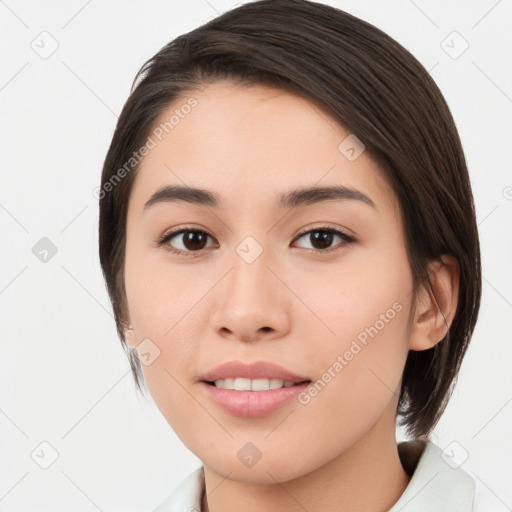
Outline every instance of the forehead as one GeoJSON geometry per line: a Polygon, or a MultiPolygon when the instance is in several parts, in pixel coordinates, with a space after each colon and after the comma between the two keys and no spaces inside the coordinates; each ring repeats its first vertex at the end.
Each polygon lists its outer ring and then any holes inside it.
{"type": "Polygon", "coordinates": [[[280,89],[257,85],[242,87],[225,81],[210,84],[200,89],[183,95],[162,112],[150,133],[154,146],[143,159],[137,173],[131,199],[140,211],[151,195],[164,185],[181,185],[217,191],[221,207],[233,206],[237,203],[262,207],[266,203],[276,205],[283,192],[299,187],[340,185],[357,190],[372,198],[378,209],[395,206],[396,202],[392,189],[373,159],[364,150],[359,140],[317,103],[280,89]]]}

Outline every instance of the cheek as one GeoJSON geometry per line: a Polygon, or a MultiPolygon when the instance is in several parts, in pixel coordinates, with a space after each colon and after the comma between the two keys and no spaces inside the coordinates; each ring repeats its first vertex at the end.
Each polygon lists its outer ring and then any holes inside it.
{"type": "Polygon", "coordinates": [[[373,250],[361,250],[347,251],[340,260],[328,265],[310,262],[298,272],[296,268],[289,270],[288,282],[293,283],[294,291],[310,310],[311,314],[305,315],[304,323],[307,319],[308,330],[315,329],[319,336],[328,341],[328,345],[336,345],[340,350],[348,341],[359,338],[362,343],[377,330],[382,341],[394,339],[399,342],[393,334],[401,330],[401,326],[406,320],[406,313],[410,307],[412,284],[412,277],[405,251],[386,252],[385,247],[378,247],[373,250]]]}
{"type": "Polygon", "coordinates": [[[144,364],[144,358],[141,356],[141,366],[148,389],[159,406],[164,397],[172,402],[179,388],[178,382],[183,382],[182,373],[186,370],[188,358],[193,357],[193,343],[198,337],[191,328],[199,322],[193,320],[197,315],[195,307],[202,291],[187,283],[183,273],[170,274],[169,270],[164,269],[162,263],[154,260],[151,255],[128,245],[125,263],[125,286],[130,317],[135,329],[134,345],[148,346],[151,353],[151,364],[144,364]],[[142,345],[143,340],[146,345],[142,345]]]}
{"type": "Polygon", "coordinates": [[[166,337],[177,338],[176,334],[190,326],[191,319],[198,315],[195,307],[211,286],[207,277],[199,279],[196,271],[191,265],[180,268],[176,265],[170,265],[164,254],[162,249],[146,249],[127,246],[125,269],[125,283],[130,315],[140,334],[152,339],[160,339],[166,337]]]}
{"type": "Polygon", "coordinates": [[[317,377],[320,381],[313,392],[324,396],[325,401],[319,398],[318,404],[334,401],[358,412],[360,418],[372,410],[378,414],[389,401],[399,385],[408,351],[410,331],[408,316],[411,306],[412,278],[405,252],[386,255],[384,250],[376,253],[362,251],[344,259],[344,264],[324,272],[309,273],[296,283],[299,292],[316,316],[309,315],[303,323],[307,340],[318,339],[311,347],[305,347],[309,352],[308,358],[314,367],[321,369],[317,377]]]}

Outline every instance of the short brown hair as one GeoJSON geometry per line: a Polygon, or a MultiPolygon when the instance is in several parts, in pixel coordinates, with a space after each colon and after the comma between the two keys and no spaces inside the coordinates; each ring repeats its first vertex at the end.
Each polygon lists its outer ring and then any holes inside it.
{"type": "MultiPolygon", "coordinates": [[[[438,87],[423,66],[401,45],[376,27],[339,9],[307,0],[261,0],[244,4],[171,41],[144,64],[135,77],[130,95],[120,115],[103,167],[99,208],[99,257],[115,316],[118,335],[125,349],[126,292],[124,286],[124,265],[127,207],[137,165],[114,184],[112,179],[148,137],[157,117],[177,99],[214,81],[227,79],[239,86],[257,84],[277,87],[320,103],[344,126],[359,138],[389,180],[397,196],[403,221],[408,254],[416,290],[419,285],[429,285],[427,263],[443,254],[453,254],[460,268],[460,287],[457,311],[446,337],[431,349],[409,352],[405,366],[397,413],[411,436],[427,435],[437,423],[451,394],[478,316],[481,294],[480,252],[473,198],[465,158],[457,130],[448,106],[438,87]]],[[[128,357],[138,390],[143,377],[139,361],[134,351],[129,348],[128,357]]]]}

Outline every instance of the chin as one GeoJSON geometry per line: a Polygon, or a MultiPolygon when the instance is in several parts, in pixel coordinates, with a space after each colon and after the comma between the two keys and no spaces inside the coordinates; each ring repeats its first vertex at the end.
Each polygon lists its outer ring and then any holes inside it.
{"type": "Polygon", "coordinates": [[[274,451],[273,457],[266,457],[263,453],[261,458],[251,467],[247,466],[236,457],[222,460],[223,461],[215,460],[211,465],[206,460],[202,463],[206,467],[225,478],[233,481],[256,484],[268,484],[283,483],[300,477],[309,472],[307,468],[298,467],[296,457],[285,457],[274,451]]]}

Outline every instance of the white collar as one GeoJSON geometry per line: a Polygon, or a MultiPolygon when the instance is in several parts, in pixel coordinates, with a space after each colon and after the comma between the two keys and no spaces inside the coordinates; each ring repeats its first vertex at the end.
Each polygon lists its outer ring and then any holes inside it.
{"type": "MultiPolygon", "coordinates": [[[[421,441],[417,440],[398,443],[399,456],[405,469],[413,473],[408,486],[389,512],[430,512],[434,510],[438,512],[471,512],[475,493],[475,482],[466,471],[452,463],[442,456],[443,452],[440,447],[430,441],[421,441]]],[[[186,477],[177,487],[153,512],[188,512],[192,510],[202,512],[201,499],[205,487],[204,468],[200,466],[186,477]]]]}

